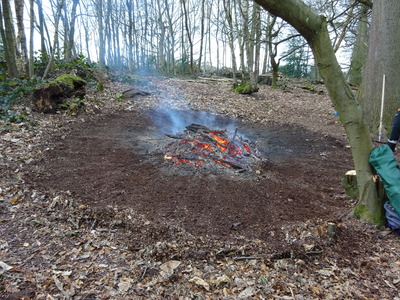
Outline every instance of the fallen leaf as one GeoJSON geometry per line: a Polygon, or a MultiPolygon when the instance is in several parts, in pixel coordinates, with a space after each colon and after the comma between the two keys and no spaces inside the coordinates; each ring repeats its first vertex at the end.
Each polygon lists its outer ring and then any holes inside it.
{"type": "Polygon", "coordinates": [[[132,281],[134,281],[130,278],[124,277],[125,278],[121,278],[121,280],[118,285],[120,291],[122,292],[126,292],[130,289],[132,285],[132,281]]]}
{"type": "Polygon", "coordinates": [[[239,295],[239,298],[247,298],[253,296],[254,292],[254,288],[250,287],[247,287],[246,289],[242,291],[239,295]]]}
{"type": "Polygon", "coordinates": [[[195,284],[198,286],[204,287],[203,288],[207,291],[209,291],[210,287],[209,285],[206,281],[199,277],[194,277],[188,281],[195,284]]]}
{"type": "Polygon", "coordinates": [[[305,251],[309,251],[313,249],[315,246],[314,244],[303,244],[303,246],[305,250],[305,251]]]}
{"type": "Polygon", "coordinates": [[[224,275],[218,277],[214,280],[212,281],[212,285],[213,284],[218,287],[220,285],[225,283],[229,283],[231,280],[228,276],[224,274],[224,275]]]}
{"type": "Polygon", "coordinates": [[[19,204],[21,199],[19,198],[21,197],[16,197],[9,200],[9,202],[10,204],[15,205],[19,204]]]}
{"type": "Polygon", "coordinates": [[[13,267],[1,261],[0,262],[0,268],[3,270],[0,270],[0,274],[2,274],[7,271],[12,269],[13,267]]]}
{"type": "Polygon", "coordinates": [[[328,269],[320,269],[322,270],[317,270],[316,272],[324,276],[333,276],[335,275],[333,271],[328,269]]]}
{"type": "Polygon", "coordinates": [[[179,261],[175,260],[171,260],[162,264],[160,267],[161,270],[167,273],[171,273],[182,263],[179,261]]]}

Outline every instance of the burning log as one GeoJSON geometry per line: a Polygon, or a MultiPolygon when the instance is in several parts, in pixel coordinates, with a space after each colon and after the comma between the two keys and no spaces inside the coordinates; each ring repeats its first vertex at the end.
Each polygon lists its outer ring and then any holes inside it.
{"type": "Polygon", "coordinates": [[[164,158],[172,161],[175,165],[184,164],[188,164],[196,167],[200,167],[210,163],[224,166],[240,170],[245,170],[249,168],[249,158],[254,158],[258,157],[256,148],[252,149],[248,141],[244,141],[238,133],[236,129],[231,139],[226,130],[213,130],[203,125],[197,124],[190,124],[182,134],[178,135],[166,135],[176,140],[166,147],[166,152],[164,158]]]}

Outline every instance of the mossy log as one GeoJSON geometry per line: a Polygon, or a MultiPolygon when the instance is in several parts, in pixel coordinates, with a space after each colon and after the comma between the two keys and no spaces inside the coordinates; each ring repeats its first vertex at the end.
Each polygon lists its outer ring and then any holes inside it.
{"type": "Polygon", "coordinates": [[[38,111],[46,113],[50,113],[55,112],[59,109],[61,104],[63,104],[70,98],[76,97],[83,98],[86,93],[85,85],[86,87],[86,81],[79,77],[74,75],[68,74],[63,74],[54,80],[38,85],[35,89],[32,95],[32,100],[35,107],[38,111]]]}

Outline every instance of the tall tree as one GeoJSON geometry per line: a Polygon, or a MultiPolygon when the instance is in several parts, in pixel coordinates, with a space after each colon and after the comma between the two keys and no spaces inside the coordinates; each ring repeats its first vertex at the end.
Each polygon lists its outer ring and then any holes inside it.
{"type": "Polygon", "coordinates": [[[319,70],[328,90],[331,99],[340,116],[350,144],[354,163],[357,175],[357,180],[360,197],[359,201],[354,211],[356,215],[364,220],[379,224],[383,224],[382,211],[382,203],[379,202],[377,191],[375,185],[371,168],[368,162],[370,152],[373,147],[370,135],[369,127],[364,118],[362,109],[352,92],[345,79],[344,75],[336,58],[327,27],[327,23],[325,17],[317,14],[308,6],[303,2],[299,0],[289,0],[285,1],[277,0],[254,0],[275,15],[279,16],[285,20],[295,28],[307,41],[313,51],[319,70]]]}
{"type": "Polygon", "coordinates": [[[189,60],[190,74],[194,76],[194,47],[192,39],[191,32],[189,24],[189,9],[186,0],[181,0],[182,8],[184,19],[184,27],[186,32],[187,38],[189,45],[189,60]]]}
{"type": "Polygon", "coordinates": [[[79,3],[79,0],[72,0],[72,9],[71,7],[69,18],[67,12],[70,10],[67,10],[67,6],[65,6],[64,25],[65,30],[64,33],[64,45],[65,57],[64,55],[65,60],[70,60],[73,55],[73,53],[75,42],[74,38],[75,34],[75,27],[77,15],[76,13],[77,11],[77,7],[79,3]]]}
{"type": "Polygon", "coordinates": [[[392,0],[387,0],[383,1],[374,1],[372,16],[369,42],[368,47],[368,57],[366,65],[359,95],[359,99],[363,106],[369,108],[364,110],[366,118],[374,133],[378,132],[380,121],[381,98],[383,86],[383,77],[385,74],[386,80],[384,114],[383,124],[386,129],[390,129],[392,119],[394,114],[400,106],[400,78],[398,72],[400,61],[400,28],[399,24],[400,16],[400,1],[392,0]]]}
{"type": "Polygon", "coordinates": [[[12,18],[12,14],[10,4],[8,0],[2,0],[2,6],[0,9],[0,16],[3,16],[1,27],[3,28],[4,23],[4,30],[2,30],[2,39],[4,43],[5,49],[5,55],[8,72],[8,75],[13,78],[18,77],[17,58],[18,60],[17,54],[16,43],[12,18]]]}
{"type": "Polygon", "coordinates": [[[201,66],[203,51],[205,33],[205,0],[201,0],[201,18],[200,25],[201,29],[200,36],[200,46],[198,62],[197,71],[200,72],[201,70],[201,66]]]}
{"type": "Polygon", "coordinates": [[[170,12],[174,10],[174,3],[169,4],[169,0],[164,0],[165,9],[167,21],[168,35],[168,68],[169,72],[175,75],[176,74],[175,55],[175,37],[174,22],[172,18],[172,13],[170,12]]]}
{"type": "Polygon", "coordinates": [[[19,60],[20,60],[21,67],[20,68],[23,73],[28,74],[28,53],[26,39],[24,21],[23,23],[24,15],[24,1],[22,0],[14,0],[16,16],[18,32],[17,41],[17,46],[19,50],[20,56],[19,60]]]}
{"type": "Polygon", "coordinates": [[[128,37],[127,35],[128,43],[128,69],[132,72],[134,69],[134,56],[133,52],[134,42],[134,5],[133,0],[126,0],[126,5],[128,17],[128,25],[127,23],[128,31],[127,29],[128,37]]]}
{"type": "Polygon", "coordinates": [[[231,52],[231,59],[232,67],[233,79],[235,86],[237,83],[237,66],[235,50],[235,40],[233,18],[232,14],[233,14],[231,7],[232,6],[231,1],[232,0],[223,0],[223,4],[226,21],[228,25],[227,33],[228,35],[228,42],[231,52]]]}
{"type": "Polygon", "coordinates": [[[34,29],[34,0],[29,0],[29,4],[30,24],[30,32],[29,51],[29,77],[33,77],[34,75],[34,29]]]}
{"type": "MultiPolygon", "coordinates": [[[[37,6],[39,21],[39,26],[38,26],[41,39],[40,38],[41,46],[41,53],[43,57],[47,57],[46,38],[46,36],[47,35],[48,38],[49,36],[46,25],[45,24],[45,19],[43,9],[42,0],[35,0],[37,6]],[[46,32],[46,33],[45,35],[45,30],[46,32]]],[[[49,38],[47,39],[50,40],[49,38]]]]}
{"type": "Polygon", "coordinates": [[[368,13],[370,9],[367,6],[362,4],[360,9],[360,13],[358,19],[358,23],[355,42],[353,48],[351,62],[348,75],[348,79],[349,83],[359,86],[361,84],[362,78],[363,69],[366,63],[368,50],[368,13]]]}
{"type": "Polygon", "coordinates": [[[54,30],[54,36],[53,47],[50,56],[49,61],[46,67],[45,71],[42,78],[46,78],[49,72],[53,65],[55,54],[59,49],[59,32],[58,34],[59,23],[61,16],[61,12],[65,2],[65,0],[60,0],[60,2],[58,3],[56,12],[54,30]]]}
{"type": "Polygon", "coordinates": [[[104,70],[105,66],[105,46],[104,35],[103,16],[103,0],[99,0],[97,3],[97,17],[98,23],[99,43],[99,68],[104,70]]]}

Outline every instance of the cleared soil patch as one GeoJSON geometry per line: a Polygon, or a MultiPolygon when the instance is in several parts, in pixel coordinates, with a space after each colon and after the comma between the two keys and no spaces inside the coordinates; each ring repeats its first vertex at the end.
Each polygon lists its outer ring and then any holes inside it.
{"type": "MultiPolygon", "coordinates": [[[[161,127],[154,125],[154,119],[159,117],[156,112],[120,112],[113,114],[105,115],[70,129],[69,136],[53,140],[54,146],[47,154],[40,167],[41,175],[33,179],[38,189],[50,189],[69,190],[81,203],[99,210],[107,210],[108,206],[130,207],[150,220],[158,222],[172,221],[194,235],[209,235],[217,239],[234,240],[241,236],[265,240],[274,249],[281,247],[284,237],[281,228],[297,222],[324,220],[334,220],[349,211],[350,205],[340,185],[340,179],[350,161],[349,152],[342,141],[307,131],[303,128],[290,125],[283,128],[277,124],[261,125],[242,122],[240,128],[246,135],[255,140],[263,159],[251,171],[240,173],[225,167],[220,167],[217,171],[186,166],[174,165],[163,157],[164,148],[169,138],[163,135],[161,127]]],[[[133,240],[143,246],[147,240],[168,240],[170,233],[165,230],[149,237],[133,234],[133,240]]],[[[168,132],[168,125],[165,121],[163,129],[168,132]]]]}

